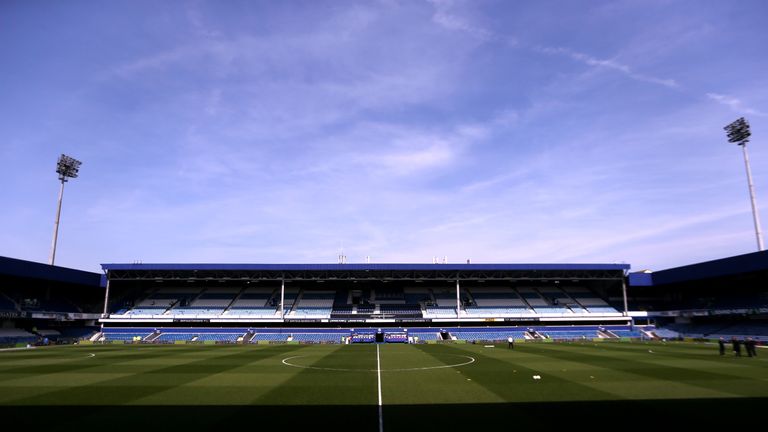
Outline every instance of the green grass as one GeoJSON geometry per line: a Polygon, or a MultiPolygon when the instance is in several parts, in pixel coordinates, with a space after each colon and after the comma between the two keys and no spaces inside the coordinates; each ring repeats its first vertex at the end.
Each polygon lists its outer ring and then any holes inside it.
{"type": "MultiPolygon", "coordinates": [[[[377,347],[373,345],[262,345],[258,346],[162,345],[93,345],[0,352],[0,417],[36,426],[81,427],[84,422],[103,422],[113,430],[179,426],[202,431],[234,421],[310,428],[327,422],[337,430],[378,430],[377,347]]],[[[502,344],[490,349],[481,344],[380,345],[384,430],[391,431],[430,427],[451,430],[478,426],[503,426],[511,422],[519,426],[570,425],[584,420],[625,422],[631,418],[684,417],[691,425],[712,426],[712,420],[728,424],[728,412],[738,411],[741,426],[758,417],[768,399],[768,351],[757,358],[719,356],[715,345],[686,343],[520,343],[512,351],[502,344]],[[756,412],[754,418],[743,412],[756,412]]]]}

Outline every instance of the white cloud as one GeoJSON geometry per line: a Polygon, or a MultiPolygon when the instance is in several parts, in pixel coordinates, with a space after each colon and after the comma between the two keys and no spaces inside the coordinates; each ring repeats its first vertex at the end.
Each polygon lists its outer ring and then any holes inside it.
{"type": "MultiPolygon", "coordinates": [[[[458,14],[454,10],[457,3],[455,0],[428,0],[434,7],[433,22],[449,30],[465,32],[483,41],[494,40],[503,40],[512,46],[525,46],[518,43],[518,38],[496,33],[474,24],[468,19],[458,14]]],[[[531,46],[530,49],[537,52],[548,54],[563,55],[587,65],[617,71],[632,79],[671,88],[676,88],[680,85],[672,78],[662,78],[636,72],[628,65],[609,59],[600,59],[584,53],[561,47],[531,46]]]]}
{"type": "Polygon", "coordinates": [[[471,36],[475,39],[482,42],[493,41],[499,41],[504,42],[511,47],[519,43],[515,37],[498,34],[472,22],[470,18],[457,11],[457,5],[473,4],[472,3],[450,0],[427,0],[433,5],[434,11],[432,17],[432,22],[447,30],[459,32],[467,34],[471,36]]]}
{"type": "Polygon", "coordinates": [[[202,37],[209,38],[213,38],[221,36],[221,32],[213,29],[209,26],[205,24],[204,15],[199,8],[199,2],[194,1],[186,5],[186,16],[187,20],[195,32],[197,34],[202,37]]]}
{"type": "Polygon", "coordinates": [[[746,106],[742,100],[731,96],[715,93],[706,93],[706,96],[710,99],[720,104],[728,107],[735,112],[745,114],[763,117],[768,115],[768,113],[762,112],[746,106]]]}
{"type": "Polygon", "coordinates": [[[417,148],[412,150],[406,150],[390,152],[379,156],[373,156],[365,159],[366,160],[380,165],[390,172],[401,174],[407,174],[446,165],[454,159],[455,155],[455,151],[448,142],[438,140],[426,147],[417,148]]]}
{"type": "Polygon", "coordinates": [[[587,65],[617,71],[634,80],[660,85],[669,88],[676,88],[680,85],[673,79],[667,78],[663,78],[637,73],[629,66],[610,59],[600,59],[581,52],[562,47],[535,47],[534,50],[546,54],[562,55],[587,65]]]}
{"type": "Polygon", "coordinates": [[[432,17],[432,21],[441,26],[449,30],[460,31],[468,33],[482,40],[488,40],[493,36],[492,33],[480,27],[473,25],[465,18],[455,14],[450,11],[455,2],[450,0],[428,0],[434,7],[434,13],[432,17]]]}

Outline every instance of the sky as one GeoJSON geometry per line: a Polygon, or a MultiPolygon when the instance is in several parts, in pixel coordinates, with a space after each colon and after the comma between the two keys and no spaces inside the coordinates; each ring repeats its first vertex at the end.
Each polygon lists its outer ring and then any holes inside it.
{"type": "Polygon", "coordinates": [[[79,177],[66,183],[55,264],[97,272],[101,263],[336,263],[342,250],[349,263],[432,263],[434,258],[460,263],[630,263],[633,271],[666,268],[757,251],[742,150],[727,140],[723,127],[743,115],[751,124],[752,140],[748,146],[760,212],[768,215],[768,3],[761,0],[459,1],[80,1],[0,1],[0,154],[6,178],[0,189],[0,255],[45,263],[49,259],[59,187],[54,165],[62,152],[83,161],[79,177]]]}

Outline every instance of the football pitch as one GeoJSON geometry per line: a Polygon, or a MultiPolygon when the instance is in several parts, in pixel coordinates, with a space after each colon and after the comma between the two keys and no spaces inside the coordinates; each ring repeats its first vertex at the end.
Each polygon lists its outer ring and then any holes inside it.
{"type": "Polygon", "coordinates": [[[768,350],[758,350],[759,358],[735,357],[730,350],[721,358],[715,345],[694,343],[578,342],[570,343],[519,343],[509,350],[506,344],[332,345],[90,345],[54,347],[0,352],[0,417],[20,425],[71,428],[100,424],[111,430],[174,428],[209,430],[229,424],[277,425],[316,429],[388,431],[427,429],[458,430],[464,428],[522,426],[552,428],[615,422],[635,426],[674,419],[701,426],[758,424],[768,401],[768,350]]]}

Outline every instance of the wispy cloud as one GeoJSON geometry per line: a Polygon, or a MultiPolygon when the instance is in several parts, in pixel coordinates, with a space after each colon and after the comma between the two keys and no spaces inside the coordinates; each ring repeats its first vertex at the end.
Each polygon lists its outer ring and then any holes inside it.
{"type": "Polygon", "coordinates": [[[511,36],[503,35],[491,31],[479,25],[473,23],[471,19],[456,10],[458,5],[466,5],[467,2],[452,0],[427,0],[433,5],[434,11],[432,17],[432,22],[448,30],[452,31],[463,32],[482,42],[491,41],[500,41],[512,45],[517,44],[517,39],[511,36]]]}
{"type": "Polygon", "coordinates": [[[465,32],[482,40],[488,40],[496,36],[493,33],[481,27],[471,24],[469,20],[451,11],[456,2],[452,0],[428,0],[434,7],[434,12],[432,16],[432,21],[446,29],[465,32]]]}
{"type": "Polygon", "coordinates": [[[725,220],[737,215],[745,214],[747,210],[733,210],[739,206],[731,206],[728,210],[677,218],[671,221],[657,218],[654,222],[650,220],[645,224],[637,227],[633,230],[601,237],[596,231],[592,241],[580,241],[572,244],[573,249],[560,258],[567,260],[578,258],[587,255],[593,255],[607,249],[615,250],[618,246],[652,240],[659,241],[667,241],[663,236],[683,230],[691,230],[695,227],[703,224],[725,220]]]}
{"type": "Polygon", "coordinates": [[[676,88],[680,86],[674,79],[657,77],[636,72],[630,66],[611,59],[600,59],[587,54],[562,47],[534,47],[533,50],[546,54],[561,55],[590,66],[616,71],[634,80],[655,84],[670,88],[676,88]]]}
{"type": "Polygon", "coordinates": [[[212,28],[205,24],[204,14],[200,9],[201,5],[199,1],[194,1],[187,4],[185,9],[187,20],[197,35],[206,38],[215,38],[221,36],[221,32],[212,28]]]}
{"type": "MultiPolygon", "coordinates": [[[[680,86],[675,79],[663,78],[637,72],[630,66],[611,59],[602,59],[564,47],[553,47],[533,45],[528,48],[535,52],[553,55],[561,55],[590,66],[617,71],[634,80],[663,86],[669,88],[676,88],[680,86]]],[[[453,0],[429,0],[434,6],[433,22],[447,29],[464,32],[474,36],[483,41],[496,40],[504,40],[520,47],[526,47],[524,43],[519,45],[517,37],[496,33],[473,23],[468,19],[458,14],[454,10],[457,2],[453,0]]]]}
{"type": "Polygon", "coordinates": [[[747,106],[743,101],[737,98],[727,95],[715,93],[707,93],[706,96],[710,99],[720,104],[728,107],[735,112],[745,114],[763,117],[768,116],[768,113],[762,112],[747,106]]]}
{"type": "MultiPolygon", "coordinates": [[[[342,133],[333,135],[319,141],[314,145],[318,155],[330,152],[334,155],[323,164],[334,171],[345,170],[357,172],[356,176],[410,176],[419,175],[428,177],[438,175],[445,169],[456,163],[462,154],[470,150],[472,146],[487,139],[494,131],[494,121],[483,123],[461,124],[441,130],[428,127],[405,126],[397,123],[373,122],[361,122],[342,133]]],[[[317,163],[318,158],[312,157],[308,160],[313,164],[317,163]]]]}
{"type": "MultiPolygon", "coordinates": [[[[467,19],[457,14],[451,12],[456,2],[452,0],[428,0],[434,5],[435,11],[433,18],[434,22],[448,29],[466,32],[483,40],[502,39],[508,40],[520,48],[526,48],[542,54],[563,56],[592,67],[610,70],[620,73],[629,78],[638,81],[657,85],[671,89],[681,88],[681,84],[675,78],[662,77],[639,72],[631,66],[616,60],[601,58],[566,47],[531,45],[518,43],[518,38],[499,34],[472,23],[467,19]]],[[[706,97],[737,112],[762,117],[768,116],[768,113],[749,107],[741,100],[735,97],[718,93],[706,93],[706,97]]],[[[706,25],[687,30],[684,34],[677,36],[676,41],[687,39],[712,31],[710,25],[706,25]]],[[[654,49],[658,51],[658,46],[654,44],[654,49]]]]}
{"type": "Polygon", "coordinates": [[[447,164],[455,158],[455,151],[447,141],[436,140],[428,146],[421,146],[415,149],[391,152],[378,156],[366,158],[367,161],[376,163],[393,173],[404,174],[430,169],[447,164]]]}

